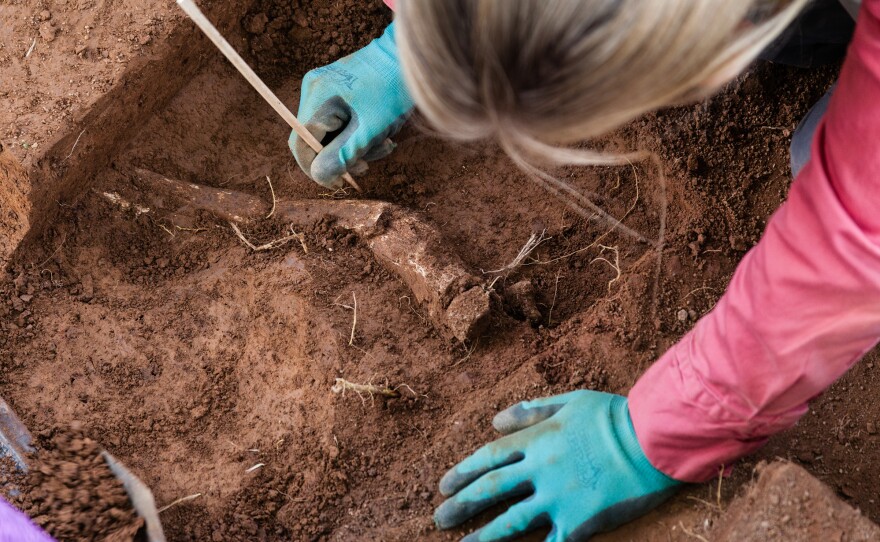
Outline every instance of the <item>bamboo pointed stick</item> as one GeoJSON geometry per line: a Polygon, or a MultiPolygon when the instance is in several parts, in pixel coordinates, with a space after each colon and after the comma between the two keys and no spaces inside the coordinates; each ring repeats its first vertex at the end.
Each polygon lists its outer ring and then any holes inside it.
{"type": "MultiPolygon", "coordinates": [[[[296,117],[264,82],[258,76],[195,4],[192,0],[177,0],[177,4],[214,44],[265,100],[314,151],[319,152],[324,148],[321,144],[299,121],[296,117]]],[[[361,188],[347,171],[343,176],[344,180],[359,192],[361,188]]]]}

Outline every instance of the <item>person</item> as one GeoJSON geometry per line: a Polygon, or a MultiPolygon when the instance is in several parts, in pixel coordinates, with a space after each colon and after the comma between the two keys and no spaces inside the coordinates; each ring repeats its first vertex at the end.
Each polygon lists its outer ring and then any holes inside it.
{"type": "MultiPolygon", "coordinates": [[[[498,414],[492,423],[505,436],[484,446],[450,470],[439,483],[446,500],[435,512],[435,523],[442,529],[454,527],[496,504],[520,498],[502,514],[465,538],[468,542],[510,540],[538,527],[550,527],[549,541],[578,541],[636,518],[672,495],[684,483],[705,481],[764,444],[771,435],[793,426],[807,411],[809,403],[875,345],[880,337],[880,30],[880,0],[841,0],[858,21],[836,89],[809,114],[792,141],[793,170],[797,175],[787,199],[770,220],[761,241],[743,258],[719,303],[641,376],[627,397],[587,390],[521,403],[498,414]]],[[[551,164],[616,164],[614,157],[565,146],[602,135],[648,111],[706,97],[742,71],[809,5],[805,0],[516,0],[399,0],[394,23],[368,47],[304,77],[299,114],[317,137],[330,139],[325,150],[314,154],[294,136],[290,147],[303,170],[319,184],[338,187],[342,171],[363,172],[367,163],[393,151],[392,137],[415,106],[434,128],[457,140],[495,139],[517,163],[526,166],[539,159],[551,164]]],[[[809,40],[800,39],[793,52],[808,49],[809,40]]],[[[828,29],[820,16],[816,30],[828,29]]]]}
{"type": "Polygon", "coordinates": [[[0,498],[0,542],[53,542],[53,539],[35,524],[24,514],[12,506],[2,498],[0,498]]]}

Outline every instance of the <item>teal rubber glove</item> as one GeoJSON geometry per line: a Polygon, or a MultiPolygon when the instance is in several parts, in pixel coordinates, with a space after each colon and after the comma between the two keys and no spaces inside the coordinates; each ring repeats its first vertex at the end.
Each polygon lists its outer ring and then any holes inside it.
{"type": "Polygon", "coordinates": [[[362,49],[329,65],[309,71],[303,79],[298,116],[313,135],[326,146],[317,154],[295,132],[291,134],[289,144],[298,164],[311,179],[328,188],[337,188],[343,185],[341,176],[347,171],[356,175],[364,173],[367,169],[366,162],[383,158],[392,152],[396,145],[389,139],[397,133],[415,106],[404,84],[395,41],[395,28],[392,22],[381,36],[362,49]],[[333,139],[325,141],[329,133],[333,139]]]}
{"type": "Polygon", "coordinates": [[[536,528],[553,526],[547,541],[562,542],[584,541],[596,533],[612,529],[644,514],[674,494],[681,484],[653,467],[644,454],[636,438],[625,397],[586,390],[518,404],[498,414],[492,424],[506,436],[481,448],[444,475],[440,483],[441,494],[449,497],[435,512],[434,518],[438,528],[445,529],[459,525],[484,510],[509,499],[526,497],[481,529],[466,536],[464,542],[491,542],[512,540],[536,528]]]}

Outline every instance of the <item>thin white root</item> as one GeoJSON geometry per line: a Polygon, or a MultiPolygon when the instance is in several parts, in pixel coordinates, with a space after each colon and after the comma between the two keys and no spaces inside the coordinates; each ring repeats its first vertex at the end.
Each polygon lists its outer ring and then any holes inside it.
{"type": "Polygon", "coordinates": [[[277,202],[273,186],[270,177],[266,176],[267,181],[269,186],[272,198],[272,208],[270,212],[266,217],[266,219],[271,218],[274,214],[277,206],[277,202]]]}
{"type": "Polygon", "coordinates": [[[81,137],[85,133],[86,129],[83,129],[78,136],[68,155],[67,155],[63,161],[64,162],[65,162],[71,157],[79,142],[81,137]]]}
{"type": "Polygon", "coordinates": [[[560,273],[557,273],[554,286],[554,293],[553,298],[548,314],[548,327],[552,326],[552,313],[557,299],[558,289],[558,285],[560,278],[560,273]]]}
{"type": "Polygon", "coordinates": [[[607,250],[614,253],[614,263],[603,257],[596,257],[589,263],[592,264],[598,261],[606,262],[616,273],[616,277],[609,281],[607,286],[610,293],[611,286],[621,278],[621,272],[619,258],[619,250],[617,246],[611,247],[603,245],[599,245],[601,249],[601,253],[603,253],[607,250]]]}
{"type": "Polygon", "coordinates": [[[511,262],[505,266],[499,269],[488,271],[483,271],[483,274],[508,274],[514,271],[523,265],[525,261],[538,246],[552,237],[546,237],[546,229],[539,234],[533,233],[511,262]]]}
{"type": "Polygon", "coordinates": [[[686,535],[690,537],[701,541],[702,542],[710,542],[706,538],[696,533],[689,530],[684,526],[683,522],[679,521],[679,526],[686,535]]]}
{"type": "MultiPolygon", "coordinates": [[[[599,245],[602,240],[613,232],[616,228],[612,227],[586,246],[574,251],[546,261],[536,261],[524,265],[545,265],[557,262],[591,249],[599,245]]],[[[634,201],[621,219],[621,221],[626,219],[636,207],[639,201],[640,197],[639,180],[637,171],[631,163],[635,177],[635,196],[634,201]]]]}
{"type": "Polygon", "coordinates": [[[351,333],[350,337],[349,346],[353,346],[356,332],[357,320],[357,301],[355,293],[352,293],[353,299],[353,309],[352,307],[353,315],[353,319],[351,333]]]}
{"type": "Polygon", "coordinates": [[[341,307],[345,309],[353,311],[353,320],[351,332],[350,337],[349,346],[354,346],[354,341],[356,332],[357,320],[357,301],[355,293],[352,293],[353,299],[353,305],[346,305],[335,302],[334,301],[334,305],[341,307]]]}
{"type": "Polygon", "coordinates": [[[202,493],[197,493],[191,495],[180,498],[163,507],[158,510],[158,513],[161,513],[171,508],[180,504],[194,500],[202,496],[202,493]]]}
{"type": "Polygon", "coordinates": [[[254,252],[266,251],[279,248],[287,244],[293,240],[299,240],[303,247],[304,251],[307,251],[304,241],[303,235],[295,232],[287,236],[270,242],[263,245],[257,246],[250,242],[243,234],[236,224],[228,222],[235,233],[244,244],[254,252]]]}
{"type": "Polygon", "coordinates": [[[479,343],[479,337],[475,342],[471,349],[468,350],[463,358],[453,364],[453,367],[457,367],[462,364],[469,360],[476,349],[479,343]]]}
{"type": "Polygon", "coordinates": [[[250,473],[255,471],[265,466],[265,464],[263,463],[257,463],[251,467],[246,470],[245,473],[250,473]]]}

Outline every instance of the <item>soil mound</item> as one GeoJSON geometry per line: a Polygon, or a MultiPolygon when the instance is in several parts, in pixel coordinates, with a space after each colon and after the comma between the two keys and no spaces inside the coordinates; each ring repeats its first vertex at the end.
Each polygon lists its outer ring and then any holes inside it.
{"type": "Polygon", "coordinates": [[[121,542],[132,541],[144,521],[136,515],[122,484],[112,473],[101,454],[101,449],[95,441],[75,430],[70,432],[59,432],[50,438],[38,452],[29,472],[22,481],[21,500],[14,503],[57,540],[67,541],[94,541],[121,542]]]}

